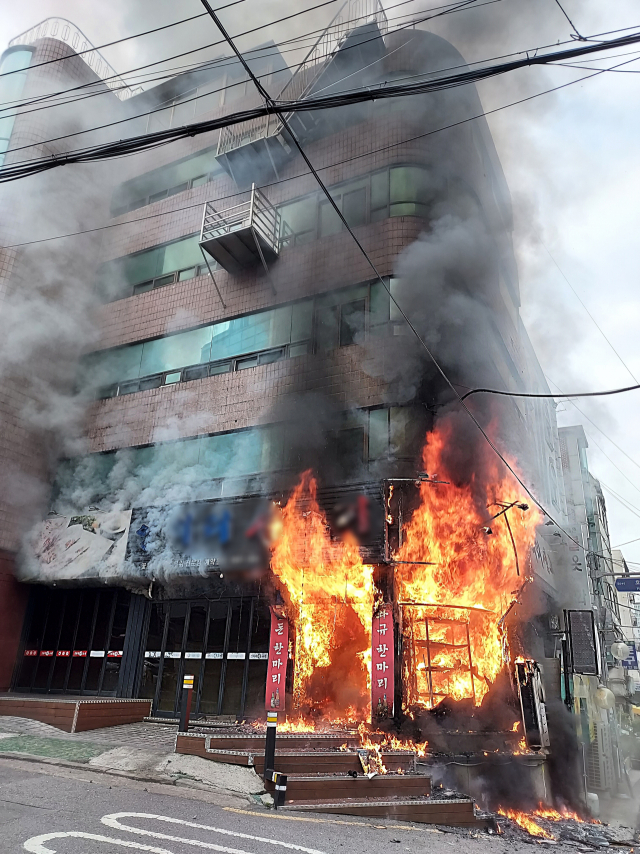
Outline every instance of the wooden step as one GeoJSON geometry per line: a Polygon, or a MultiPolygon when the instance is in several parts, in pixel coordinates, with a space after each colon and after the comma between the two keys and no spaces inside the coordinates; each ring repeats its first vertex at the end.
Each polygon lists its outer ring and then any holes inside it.
{"type": "MultiPolygon", "coordinates": [[[[314,750],[336,750],[343,746],[355,748],[359,745],[359,739],[356,734],[345,732],[336,734],[292,733],[277,735],[277,748],[283,750],[307,751],[314,750]]],[[[265,741],[265,734],[218,733],[210,730],[200,731],[196,726],[189,730],[189,735],[209,738],[208,745],[210,749],[235,750],[245,750],[256,754],[264,753],[265,741]]]]}
{"type": "MultiPolygon", "coordinates": [[[[286,793],[286,803],[330,803],[343,800],[360,801],[371,798],[401,798],[405,799],[417,797],[422,798],[431,795],[431,781],[429,777],[418,774],[410,774],[402,775],[394,774],[378,775],[370,779],[363,775],[354,778],[348,775],[337,776],[295,776],[289,777],[286,793]]],[[[264,784],[268,792],[273,793],[275,789],[273,782],[268,781],[264,784]]]]}
{"type": "Polygon", "coordinates": [[[421,799],[368,799],[360,801],[341,801],[307,804],[287,804],[280,809],[369,817],[391,818],[404,821],[439,825],[482,828],[487,826],[486,820],[476,816],[473,801],[469,799],[441,800],[423,798],[421,799]]]}

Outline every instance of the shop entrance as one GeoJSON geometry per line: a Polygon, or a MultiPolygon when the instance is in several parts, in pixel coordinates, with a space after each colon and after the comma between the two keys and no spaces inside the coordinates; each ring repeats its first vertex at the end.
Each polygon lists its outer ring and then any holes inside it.
{"type": "Polygon", "coordinates": [[[178,717],[182,682],[185,674],[192,674],[194,678],[192,717],[231,715],[241,718],[263,710],[267,667],[270,618],[269,608],[254,595],[215,600],[178,600],[152,603],[151,608],[139,697],[152,699],[152,714],[161,717],[178,717]]]}
{"type": "Polygon", "coordinates": [[[122,589],[76,589],[62,590],[42,587],[32,589],[25,624],[23,654],[17,665],[13,690],[39,693],[78,694],[115,696],[118,686],[131,594],[122,589]]]}

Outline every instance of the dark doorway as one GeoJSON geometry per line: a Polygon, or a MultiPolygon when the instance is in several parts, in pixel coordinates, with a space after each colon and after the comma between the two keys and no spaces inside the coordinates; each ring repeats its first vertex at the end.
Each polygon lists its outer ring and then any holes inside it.
{"type": "Polygon", "coordinates": [[[228,715],[239,717],[259,712],[263,707],[267,665],[270,619],[268,607],[255,597],[246,596],[212,601],[203,600],[159,602],[152,605],[145,651],[142,681],[139,696],[153,700],[153,714],[162,717],[177,717],[183,676],[188,673],[194,676],[193,717],[228,715]]]}
{"type": "Polygon", "coordinates": [[[130,602],[130,592],[112,588],[63,590],[41,587],[33,588],[25,623],[23,654],[17,666],[13,690],[40,693],[79,694],[115,696],[117,690],[130,602]]]}

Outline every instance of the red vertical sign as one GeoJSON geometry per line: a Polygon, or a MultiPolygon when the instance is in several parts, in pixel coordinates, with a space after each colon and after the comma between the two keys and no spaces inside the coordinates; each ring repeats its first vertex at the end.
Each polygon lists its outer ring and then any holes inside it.
{"type": "Polygon", "coordinates": [[[384,603],[373,617],[372,630],[372,672],[371,677],[372,717],[373,721],[390,717],[393,713],[394,685],[394,651],[392,606],[384,603]]]}
{"type": "Polygon", "coordinates": [[[272,608],[271,615],[271,622],[265,705],[267,710],[285,711],[285,687],[288,656],[288,619],[278,616],[272,608]]]}

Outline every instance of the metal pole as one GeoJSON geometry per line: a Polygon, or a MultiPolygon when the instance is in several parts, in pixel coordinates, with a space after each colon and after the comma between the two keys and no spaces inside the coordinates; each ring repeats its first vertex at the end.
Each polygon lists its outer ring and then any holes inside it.
{"type": "Polygon", "coordinates": [[[183,681],[183,685],[180,714],[179,727],[179,732],[188,732],[189,721],[191,710],[191,705],[194,682],[194,675],[185,675],[183,681]]]}
{"type": "Polygon", "coordinates": [[[276,711],[267,711],[267,724],[265,745],[264,776],[265,779],[272,779],[271,775],[274,770],[275,758],[275,749],[278,715],[276,711]]]}

